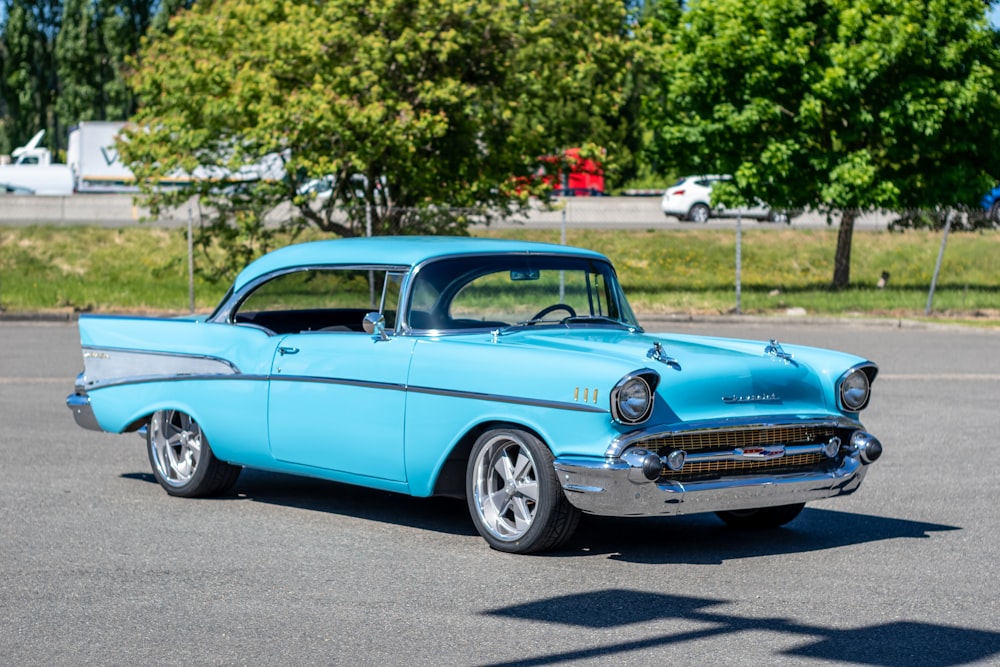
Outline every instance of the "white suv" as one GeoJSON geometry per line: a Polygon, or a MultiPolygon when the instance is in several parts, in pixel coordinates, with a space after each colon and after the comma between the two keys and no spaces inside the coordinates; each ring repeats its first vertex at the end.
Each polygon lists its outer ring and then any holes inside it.
{"type": "Polygon", "coordinates": [[[666,215],[676,217],[680,220],[701,223],[707,222],[710,217],[742,217],[761,220],[786,222],[789,218],[785,214],[772,211],[762,204],[751,207],[741,208],[711,207],[711,189],[714,182],[731,180],[731,176],[723,175],[684,176],[666,190],[661,200],[661,208],[666,215]]]}

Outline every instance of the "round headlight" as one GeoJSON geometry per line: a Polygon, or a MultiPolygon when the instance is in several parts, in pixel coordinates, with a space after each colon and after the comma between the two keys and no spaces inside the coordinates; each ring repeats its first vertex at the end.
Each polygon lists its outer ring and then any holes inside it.
{"type": "Polygon", "coordinates": [[[621,381],[614,389],[611,396],[613,415],[618,421],[629,424],[635,424],[645,421],[651,413],[653,405],[653,399],[652,390],[649,383],[642,376],[631,376],[621,381]]]}
{"type": "Polygon", "coordinates": [[[867,405],[870,395],[870,383],[867,375],[863,370],[855,369],[846,375],[841,382],[840,387],[840,398],[842,405],[846,410],[854,412],[861,410],[867,405]]]}

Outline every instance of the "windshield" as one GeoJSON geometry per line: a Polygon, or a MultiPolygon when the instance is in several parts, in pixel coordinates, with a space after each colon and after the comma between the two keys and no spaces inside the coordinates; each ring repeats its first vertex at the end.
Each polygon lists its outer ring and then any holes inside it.
{"type": "Polygon", "coordinates": [[[619,287],[613,269],[608,263],[594,258],[520,254],[505,256],[474,256],[441,260],[422,267],[416,273],[409,291],[409,308],[407,326],[412,329],[438,331],[505,328],[512,326],[584,326],[605,325],[639,327],[619,287]]]}

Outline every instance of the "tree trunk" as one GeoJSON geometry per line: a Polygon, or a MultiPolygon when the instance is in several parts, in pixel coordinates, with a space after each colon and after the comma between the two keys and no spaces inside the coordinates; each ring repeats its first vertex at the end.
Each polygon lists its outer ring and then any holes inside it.
{"type": "Polygon", "coordinates": [[[857,211],[843,211],[837,239],[832,288],[836,290],[847,288],[850,281],[850,270],[851,250],[854,226],[857,215],[857,211]]]}

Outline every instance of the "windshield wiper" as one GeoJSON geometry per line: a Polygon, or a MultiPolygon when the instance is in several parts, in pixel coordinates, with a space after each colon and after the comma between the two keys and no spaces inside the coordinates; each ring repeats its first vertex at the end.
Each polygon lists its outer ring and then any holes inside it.
{"type": "Polygon", "coordinates": [[[568,327],[571,325],[609,325],[635,332],[641,333],[643,330],[638,325],[628,324],[612,317],[595,315],[593,316],[572,316],[557,320],[535,319],[523,321],[503,328],[498,331],[500,335],[532,326],[543,323],[556,326],[568,327]]]}
{"type": "Polygon", "coordinates": [[[585,325],[598,324],[605,324],[640,332],[642,331],[641,327],[623,322],[621,320],[606,316],[594,315],[592,316],[579,316],[569,317],[563,320],[563,324],[581,324],[585,325]]]}

